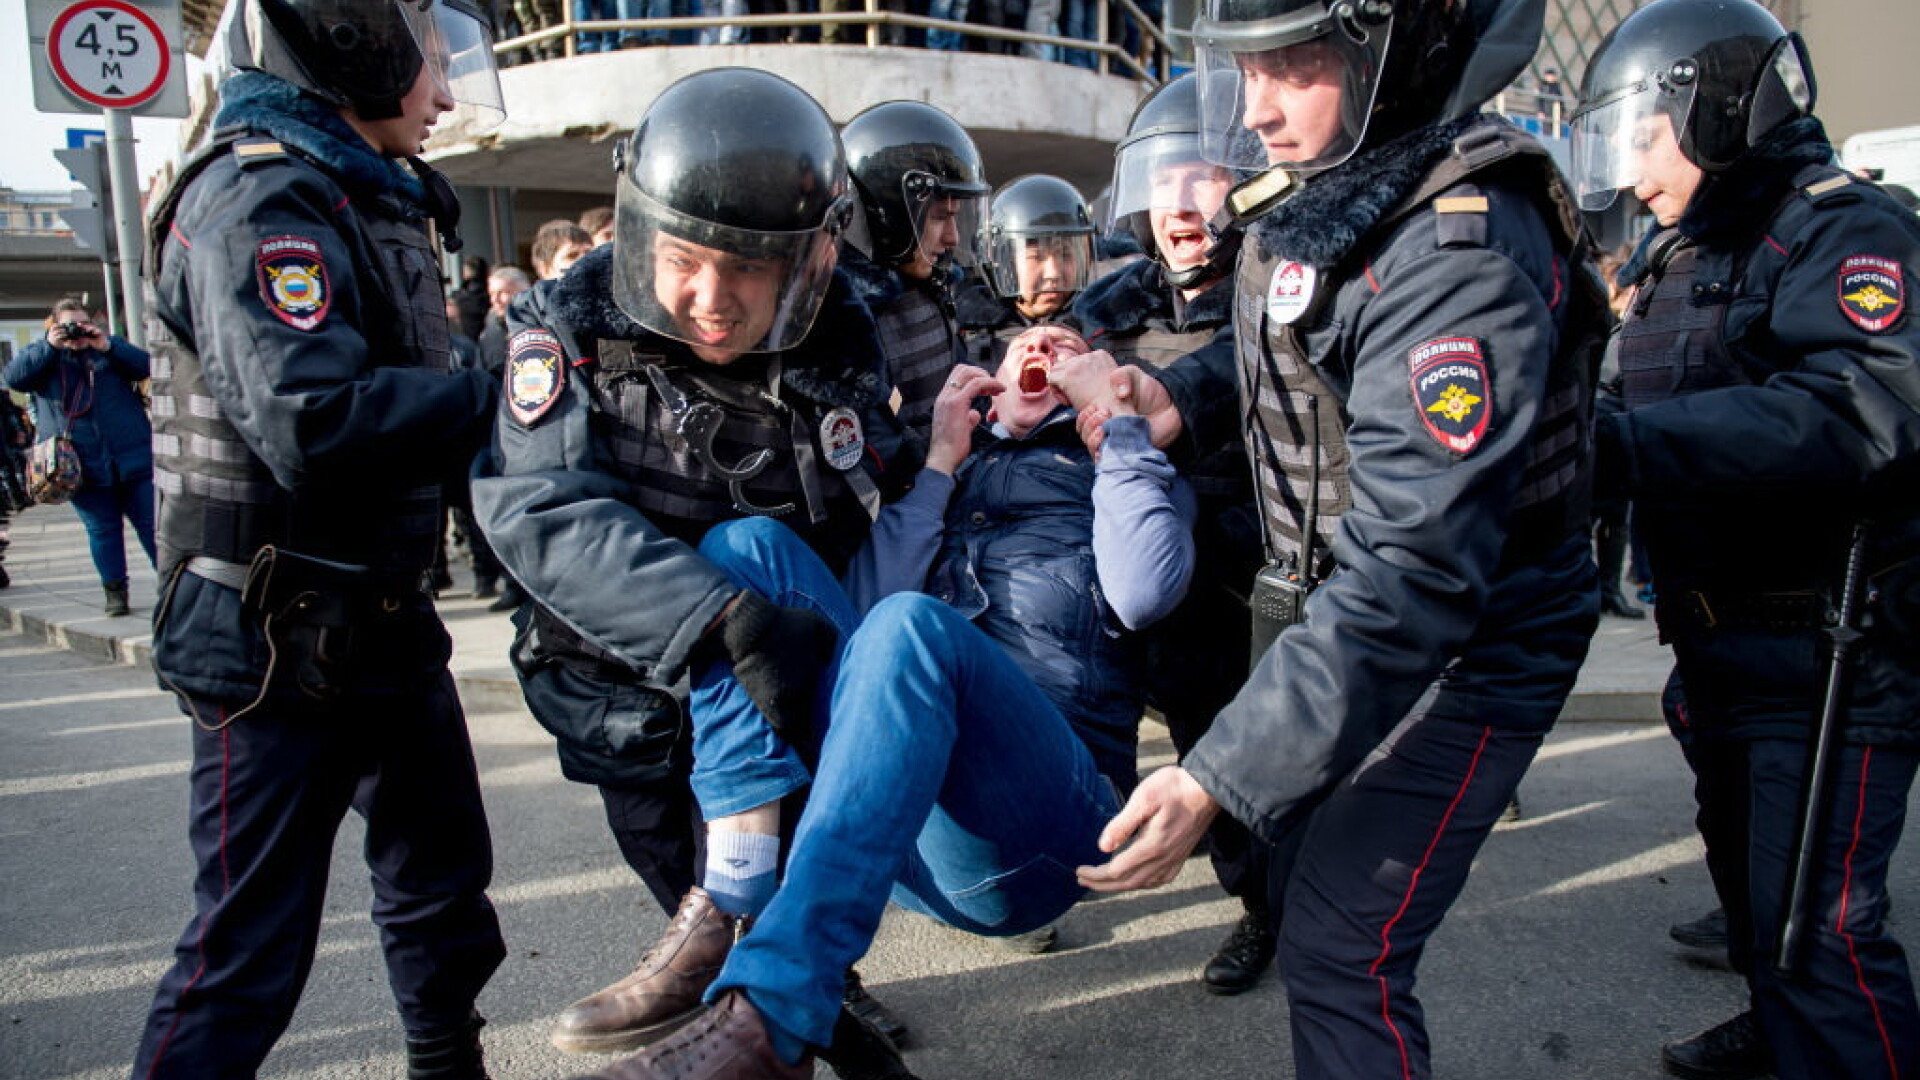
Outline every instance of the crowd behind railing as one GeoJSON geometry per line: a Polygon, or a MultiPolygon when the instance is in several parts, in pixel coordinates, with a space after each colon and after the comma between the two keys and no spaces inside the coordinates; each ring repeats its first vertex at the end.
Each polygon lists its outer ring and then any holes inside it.
{"type": "Polygon", "coordinates": [[[678,45],[772,44],[849,44],[1017,55],[1157,81],[1171,76],[1169,41],[1161,26],[1163,0],[486,0],[502,66],[622,49],[678,45]]]}

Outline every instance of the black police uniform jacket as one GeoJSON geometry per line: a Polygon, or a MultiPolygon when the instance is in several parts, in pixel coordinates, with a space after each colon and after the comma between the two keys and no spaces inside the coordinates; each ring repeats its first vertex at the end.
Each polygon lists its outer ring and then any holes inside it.
{"type": "Polygon", "coordinates": [[[897,271],[880,266],[852,244],[842,243],[839,267],[845,273],[854,294],[873,314],[891,385],[899,398],[896,413],[918,447],[924,450],[929,440],[935,400],[961,355],[961,344],[950,284],[941,269],[926,281],[910,280],[897,271]]]}
{"type": "Polygon", "coordinates": [[[1719,718],[1738,737],[1804,738],[1813,713],[1822,660],[1819,628],[1833,618],[1854,523],[1871,522],[1864,564],[1870,595],[1842,738],[1855,743],[1920,746],[1920,328],[1908,294],[1920,269],[1920,220],[1880,189],[1837,170],[1817,119],[1785,124],[1704,187],[1675,228],[1653,237],[1622,275],[1639,286],[1619,336],[1621,394],[1629,412],[1600,424],[1604,467],[1617,463],[1653,568],[1659,622],[1688,675],[1688,698],[1728,686],[1741,697],[1694,713],[1719,718]]]}
{"type": "Polygon", "coordinates": [[[1240,257],[1235,323],[1242,393],[1256,417],[1247,439],[1275,559],[1299,556],[1309,477],[1319,482],[1317,537],[1315,571],[1328,576],[1307,601],[1305,621],[1283,632],[1183,764],[1228,813],[1272,840],[1305,803],[1356,766],[1415,707],[1432,719],[1544,732],[1565,701],[1597,620],[1596,577],[1586,538],[1592,372],[1604,326],[1597,278],[1579,253],[1572,213],[1549,203],[1545,153],[1496,118],[1470,118],[1413,132],[1320,176],[1249,229],[1240,257]],[[1441,187],[1435,179],[1459,165],[1467,179],[1441,187]]]}
{"type": "MultiPolygon", "coordinates": [[[[267,542],[332,561],[363,566],[389,581],[418,582],[435,552],[440,478],[459,473],[483,443],[494,384],[479,373],[449,374],[445,309],[419,180],[373,150],[330,108],[270,75],[243,72],[224,85],[215,140],[161,200],[152,219],[152,345],[159,568],[167,589],[154,628],[155,668],[177,690],[227,700],[253,700],[269,666],[269,651],[254,618],[241,610],[239,590],[182,570],[195,555],[243,565],[267,542]]],[[[359,634],[357,676],[363,688],[416,680],[444,666],[451,644],[426,598],[415,589],[397,616],[359,634]]]]}
{"type": "Polygon", "coordinates": [[[838,573],[866,537],[879,500],[890,497],[917,469],[888,405],[890,391],[871,316],[838,271],[806,340],[781,354],[746,355],[725,366],[703,363],[683,344],[646,331],[611,301],[612,245],[583,257],[563,279],[538,284],[510,307],[506,384],[491,454],[477,464],[471,488],[475,517],[503,564],[535,601],[520,612],[513,659],[533,714],[558,738],[563,772],[579,782],[637,783],[665,775],[685,751],[687,674],[695,647],[739,588],[695,549],[708,527],[762,508],[790,526],[838,573]],[[745,504],[680,436],[649,364],[691,402],[719,403],[727,415],[715,452],[730,467],[760,448],[772,451],[772,465],[744,485],[745,504]],[[850,418],[859,428],[858,444],[829,445],[850,418]]]}

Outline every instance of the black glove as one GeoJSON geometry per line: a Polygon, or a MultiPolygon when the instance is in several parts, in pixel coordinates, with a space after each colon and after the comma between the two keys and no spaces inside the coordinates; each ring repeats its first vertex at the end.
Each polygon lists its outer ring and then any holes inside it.
{"type": "Polygon", "coordinates": [[[751,590],[742,590],[718,627],[721,646],[733,662],[735,677],[771,725],[791,746],[806,746],[818,683],[833,655],[838,633],[831,621],[808,609],[778,607],[751,590]]]}

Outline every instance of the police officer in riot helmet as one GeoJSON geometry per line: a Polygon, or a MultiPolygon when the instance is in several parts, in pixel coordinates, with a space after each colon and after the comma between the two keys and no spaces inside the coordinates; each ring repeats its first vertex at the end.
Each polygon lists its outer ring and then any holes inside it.
{"type": "MultiPolygon", "coordinates": [[[[550,1038],[563,1051],[607,1052],[645,1046],[695,1017],[741,921],[736,877],[759,843],[742,832],[708,832],[704,877],[695,863],[696,810],[687,784],[695,756],[685,712],[708,706],[723,684],[741,689],[787,739],[805,733],[814,685],[834,647],[835,627],[814,613],[742,587],[701,554],[709,527],[740,516],[768,516],[791,527],[835,569],[844,569],[882,503],[917,469],[888,403],[890,389],[872,320],[835,265],[853,202],[839,139],[821,106],[792,84],[764,71],[721,67],[685,77],[655,99],[619,152],[614,241],[585,255],[564,277],[539,284],[510,307],[506,390],[491,452],[478,465],[472,486],[475,514],[498,556],[534,601],[519,612],[512,656],[531,711],[556,737],[564,775],[597,788],[621,852],[673,920],[633,973],[562,1011],[550,1038]]],[[[824,1058],[850,1076],[908,1076],[893,1047],[846,1011],[824,1058]]]]}
{"type": "Polygon", "coordinates": [[[1632,499],[1654,577],[1657,622],[1675,654],[1675,686],[1684,686],[1698,817],[1716,890],[1727,912],[1729,958],[1749,982],[1750,1011],[1661,1051],[1664,1065],[1678,1076],[1893,1077],[1920,1072],[1920,1016],[1905,955],[1887,927],[1887,873],[1920,757],[1920,336],[1905,293],[1920,267],[1920,221],[1874,184],[1840,170],[1814,108],[1815,84],[1806,46],[1751,0],[1657,0],[1624,19],[1592,57],[1573,122],[1574,177],[1584,207],[1601,210],[1630,193],[1658,223],[1620,277],[1636,290],[1619,335],[1620,405],[1595,427],[1602,488],[1632,499]]]}
{"type": "Polygon", "coordinates": [[[1570,692],[1598,618],[1596,576],[1587,539],[1591,380],[1604,332],[1604,301],[1569,194],[1544,148],[1479,108],[1530,62],[1541,35],[1541,6],[1529,0],[1207,0],[1195,24],[1204,151],[1217,164],[1260,171],[1228,196],[1227,207],[1246,228],[1237,266],[1233,362],[1196,353],[1159,372],[1054,369],[1055,382],[1094,409],[1103,390],[1130,396],[1164,443],[1243,430],[1260,504],[1267,564],[1250,582],[1256,659],[1249,680],[1180,763],[1147,776],[1102,839],[1111,861],[1081,870],[1082,883],[1105,892],[1166,884],[1221,809],[1269,841],[1297,836],[1282,907],[1280,963],[1289,995],[1296,1068],[1301,1078],[1429,1075],[1428,1044],[1413,981],[1425,941],[1463,888],[1472,863],[1570,692]],[[1381,874],[1381,867],[1421,867],[1419,875],[1381,874]]]}
{"type": "Polygon", "coordinates": [[[958,309],[968,361],[989,371],[997,370],[1011,339],[1030,326],[1064,320],[1076,293],[1092,278],[1095,228],[1090,207],[1073,185],[1053,175],[1029,174],[1011,181],[994,194],[990,203],[984,280],[961,291],[958,309]]]}
{"type": "Polygon", "coordinates": [[[495,407],[495,384],[481,372],[449,372],[449,335],[426,218],[451,250],[456,209],[445,182],[415,157],[435,122],[459,104],[497,118],[502,110],[486,20],[465,0],[244,0],[230,8],[223,38],[233,75],[222,81],[213,135],[155,205],[152,223],[155,464],[162,599],[154,622],[154,670],[194,721],[190,837],[198,864],[195,913],[156,992],[133,1069],[141,1077],[253,1076],[292,1016],[319,939],[335,827],[350,807],[363,816],[386,965],[406,1031],[409,1078],[484,1078],[474,1001],[505,953],[486,887],[492,871],[490,840],[468,734],[446,665],[451,643],[422,584],[436,545],[440,479],[465,466],[482,445],[495,407]]]}
{"type": "Polygon", "coordinates": [[[840,262],[875,315],[893,386],[900,396],[898,413],[913,438],[925,445],[934,401],[961,353],[952,289],[962,275],[978,272],[983,255],[986,200],[990,192],[980,156],[967,132],[942,110],[917,101],[894,101],[877,104],[851,119],[841,131],[850,175],[861,206],[840,262]]]}
{"type": "MultiPolygon", "coordinates": [[[[1126,232],[1147,255],[1090,284],[1075,300],[1071,317],[1084,334],[1122,363],[1162,370],[1200,350],[1212,350],[1231,363],[1231,272],[1240,237],[1235,229],[1216,239],[1209,226],[1243,174],[1205,160],[1201,152],[1197,77],[1187,73],[1162,86],[1140,104],[1118,146],[1104,232],[1126,232]]],[[[1182,755],[1195,743],[1246,678],[1249,652],[1245,584],[1261,563],[1246,449],[1237,431],[1210,447],[1198,448],[1180,465],[1202,500],[1195,538],[1199,549],[1194,580],[1181,607],[1147,632],[1149,703],[1160,711],[1182,755]]],[[[1209,831],[1214,869],[1223,887],[1242,901],[1243,916],[1203,969],[1202,984],[1211,993],[1229,995],[1250,990],[1270,963],[1277,943],[1274,903],[1270,897],[1268,845],[1225,815],[1209,831]]]]}

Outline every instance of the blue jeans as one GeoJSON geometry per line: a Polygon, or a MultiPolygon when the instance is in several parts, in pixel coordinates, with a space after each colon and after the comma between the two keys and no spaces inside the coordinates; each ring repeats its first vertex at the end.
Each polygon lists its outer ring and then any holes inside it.
{"type": "Polygon", "coordinates": [[[155,559],[155,497],[151,478],[108,485],[84,486],[73,494],[71,502],[87,533],[91,557],[103,584],[125,582],[128,576],[123,523],[131,524],[151,565],[155,559]]]}
{"type": "MultiPolygon", "coordinates": [[[[572,0],[572,17],[577,21],[609,19],[623,16],[616,13],[615,0],[572,0]]],[[[580,32],[577,36],[577,52],[583,54],[610,50],[616,47],[615,34],[608,31],[580,32]]]]}
{"type": "MultiPolygon", "coordinates": [[[[968,16],[969,0],[930,0],[928,15],[933,18],[965,22],[968,16]]],[[[963,51],[966,46],[966,39],[962,33],[952,30],[937,30],[929,29],[926,34],[926,44],[928,48],[949,51],[963,51]]]]}
{"type": "MultiPolygon", "coordinates": [[[[1118,797],[1066,720],[1000,647],[947,605],[923,594],[905,592],[880,601],[842,642],[822,687],[827,707],[814,720],[818,767],[779,891],[747,937],[736,945],[709,994],[740,988],[771,1022],[811,1044],[826,1045],[839,1009],[844,970],[868,950],[888,900],[973,933],[1011,936],[1055,921],[1083,895],[1073,868],[1103,861],[1098,834],[1119,807],[1118,797]]],[[[717,807],[749,808],[799,787],[799,756],[771,743],[765,724],[730,677],[715,677],[721,663],[696,674],[694,788],[709,819],[717,807]]],[[[786,528],[763,518],[718,525],[700,551],[741,583],[785,605],[807,604],[846,630],[857,616],[827,568],[786,528]]]]}

